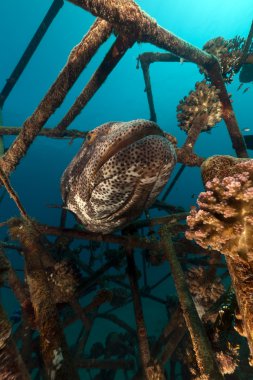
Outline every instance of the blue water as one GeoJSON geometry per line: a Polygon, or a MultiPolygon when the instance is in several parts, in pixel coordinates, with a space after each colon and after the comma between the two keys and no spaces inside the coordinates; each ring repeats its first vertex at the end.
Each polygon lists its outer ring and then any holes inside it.
{"type": "MultiPolygon", "coordinates": [[[[2,112],[3,126],[21,126],[25,119],[31,115],[64,65],[72,48],[80,41],[96,18],[90,14],[66,1],[4,105],[2,112]]],[[[229,0],[208,0],[204,2],[199,0],[141,0],[136,2],[163,27],[200,48],[210,39],[219,36],[229,39],[239,35],[247,38],[253,14],[252,0],[233,1],[229,0]]],[[[11,177],[11,182],[29,215],[43,223],[59,225],[60,209],[47,207],[62,204],[59,185],[61,174],[81,145],[81,140],[76,138],[71,145],[68,140],[58,140],[38,137],[30,148],[28,153],[11,177]]],[[[136,69],[137,55],[150,51],[162,51],[152,45],[141,43],[134,46],[124,57],[108,78],[103,86],[71,125],[71,128],[87,131],[103,123],[114,120],[125,121],[141,118],[150,118],[142,71],[136,69]]],[[[0,63],[0,90],[2,89],[20,57],[52,2],[47,0],[1,0],[0,5],[1,22],[0,27],[1,54],[0,63]]],[[[177,127],[176,107],[179,102],[202,78],[196,65],[188,63],[153,63],[150,70],[154,99],[158,121],[161,128],[175,136],[181,146],[187,136],[177,127]]],[[[167,202],[187,209],[196,202],[192,195],[197,194],[203,189],[198,168],[187,168],[170,194],[167,202]]],[[[114,41],[112,36],[99,50],[68,94],[63,104],[49,120],[46,127],[54,127],[70,107],[114,41]]],[[[215,154],[228,154],[235,155],[224,122],[222,122],[208,134],[202,133],[196,145],[196,153],[205,157],[215,154]]],[[[228,90],[232,95],[233,105],[240,128],[249,128],[253,134],[253,115],[252,110],[253,88],[252,83],[248,92],[237,91],[239,80],[237,75],[228,90]]],[[[18,214],[15,204],[6,196],[0,207],[0,222],[18,214]]],[[[15,301],[8,290],[2,292],[2,301],[7,311],[11,314],[16,306],[15,301]]],[[[14,253],[12,259],[17,266],[22,262],[14,253]]],[[[4,139],[7,148],[13,140],[12,136],[4,139]]],[[[160,323],[154,318],[146,323],[160,323]]],[[[153,276],[157,276],[155,270],[153,276]]]]}

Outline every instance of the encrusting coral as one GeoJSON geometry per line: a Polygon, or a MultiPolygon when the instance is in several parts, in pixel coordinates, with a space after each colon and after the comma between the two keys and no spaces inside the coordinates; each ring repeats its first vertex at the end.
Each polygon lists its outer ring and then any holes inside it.
{"type": "Polygon", "coordinates": [[[40,338],[40,348],[46,372],[51,379],[65,379],[70,378],[74,380],[78,380],[78,375],[69,353],[65,337],[54,299],[54,292],[52,292],[52,287],[47,278],[48,276],[45,270],[45,262],[44,258],[48,259],[48,248],[38,229],[37,224],[33,221],[25,221],[21,219],[13,218],[10,222],[10,234],[12,238],[20,241],[25,261],[25,267],[26,279],[29,289],[30,296],[34,311],[35,321],[36,327],[39,332],[40,338]]]}
{"type": "MultiPolygon", "coordinates": [[[[206,192],[200,193],[197,202],[200,209],[192,208],[190,215],[186,218],[189,229],[185,234],[188,239],[194,239],[200,246],[217,250],[226,255],[228,268],[236,295],[243,323],[244,334],[247,338],[251,354],[253,354],[253,301],[251,296],[253,291],[253,238],[253,160],[243,160],[225,156],[215,156],[208,159],[202,166],[202,176],[205,184],[206,192]]],[[[252,358],[250,362],[252,365],[252,358]]]]}
{"type": "Polygon", "coordinates": [[[61,303],[68,302],[74,295],[79,283],[78,275],[76,274],[74,269],[69,262],[65,261],[55,263],[54,267],[46,270],[47,275],[47,279],[50,285],[54,300],[55,303],[61,303]]]}
{"type": "MultiPolygon", "coordinates": [[[[0,380],[8,380],[12,379],[29,380],[30,378],[23,360],[12,336],[12,326],[10,321],[1,304],[0,305],[0,380]]],[[[0,289],[4,284],[8,276],[8,272],[11,267],[9,262],[0,248],[0,289]]]]}
{"type": "Polygon", "coordinates": [[[206,113],[206,115],[203,126],[201,127],[201,131],[205,131],[209,130],[216,124],[221,121],[222,117],[222,107],[221,103],[219,99],[218,91],[215,87],[208,84],[204,81],[196,83],[195,87],[195,91],[190,91],[189,95],[184,97],[180,102],[177,108],[177,114],[178,124],[180,128],[188,133],[196,117],[206,113]]]}
{"type": "Polygon", "coordinates": [[[230,344],[229,343],[227,350],[221,351],[216,352],[216,359],[217,361],[222,374],[233,374],[236,369],[238,365],[238,358],[239,354],[238,350],[238,346],[235,346],[235,347],[230,344]]]}
{"type": "MultiPolygon", "coordinates": [[[[222,75],[225,82],[230,83],[232,82],[238,63],[239,64],[241,57],[243,53],[243,46],[245,42],[245,39],[237,36],[232,39],[226,40],[222,37],[218,37],[210,40],[203,46],[203,50],[204,50],[210,54],[216,56],[220,64],[222,71],[222,75]]],[[[204,69],[204,73],[208,80],[208,75],[204,69]]],[[[200,72],[203,72],[203,69],[201,68],[200,72]]]]}
{"type": "Polygon", "coordinates": [[[190,216],[186,219],[190,230],[186,232],[186,237],[194,240],[204,248],[210,247],[234,258],[238,256],[246,260],[252,261],[253,249],[252,243],[253,221],[252,213],[253,209],[253,160],[241,161],[239,162],[235,159],[230,160],[229,167],[224,166],[228,162],[226,158],[223,161],[223,156],[218,156],[218,160],[222,160],[223,165],[216,167],[217,157],[211,158],[207,160],[202,167],[203,174],[203,178],[209,177],[210,169],[214,178],[205,182],[205,187],[207,191],[200,193],[197,202],[200,209],[193,208],[190,216]],[[221,166],[222,175],[217,172],[221,166]],[[229,175],[225,175],[226,170],[229,175]]]}
{"type": "Polygon", "coordinates": [[[195,305],[198,311],[198,305],[202,308],[204,312],[210,308],[212,304],[216,302],[224,292],[225,290],[223,285],[218,277],[213,278],[209,277],[206,269],[202,267],[195,267],[189,269],[187,273],[187,282],[195,303],[195,305]]]}
{"type": "MultiPolygon", "coordinates": [[[[225,290],[220,278],[217,276],[214,277],[208,273],[208,269],[201,267],[194,267],[187,271],[187,282],[197,310],[199,315],[204,323],[214,325],[218,315],[218,309],[216,312],[210,313],[213,304],[217,302],[224,293],[225,290]]],[[[239,354],[238,350],[238,346],[234,346],[229,342],[225,345],[222,339],[220,331],[216,331],[216,334],[209,336],[220,371],[223,374],[233,374],[238,365],[238,358],[239,354]]],[[[193,360],[192,369],[194,369],[194,364],[195,360],[193,360]]],[[[188,347],[189,352],[190,354],[190,347],[188,347]]]]}

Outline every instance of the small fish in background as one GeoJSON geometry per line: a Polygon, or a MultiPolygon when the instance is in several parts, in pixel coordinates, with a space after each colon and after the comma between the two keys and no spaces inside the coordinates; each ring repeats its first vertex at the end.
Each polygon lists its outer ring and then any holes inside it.
{"type": "Polygon", "coordinates": [[[237,89],[238,92],[242,87],[243,85],[243,83],[240,83],[240,84],[237,89]]]}
{"type": "Polygon", "coordinates": [[[251,87],[248,87],[244,89],[243,94],[247,92],[250,88],[251,87]]]}
{"type": "Polygon", "coordinates": [[[192,199],[196,197],[196,194],[194,192],[191,196],[192,199]]]}
{"type": "Polygon", "coordinates": [[[249,132],[250,130],[250,128],[243,128],[242,131],[245,132],[249,132]]]}
{"type": "Polygon", "coordinates": [[[233,103],[232,94],[233,93],[228,93],[228,97],[229,97],[231,103],[233,103]]]}

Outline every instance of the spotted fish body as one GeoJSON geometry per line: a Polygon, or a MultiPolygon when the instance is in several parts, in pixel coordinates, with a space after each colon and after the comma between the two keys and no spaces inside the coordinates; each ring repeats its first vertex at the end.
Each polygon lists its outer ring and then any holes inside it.
{"type": "Polygon", "coordinates": [[[112,122],[101,125],[89,133],[80,150],[66,169],[63,174],[61,181],[62,198],[66,208],[73,212],[88,230],[105,234],[126,225],[141,214],[143,210],[151,205],[166,183],[176,162],[176,157],[174,148],[156,123],[140,119],[128,122],[112,122]]]}

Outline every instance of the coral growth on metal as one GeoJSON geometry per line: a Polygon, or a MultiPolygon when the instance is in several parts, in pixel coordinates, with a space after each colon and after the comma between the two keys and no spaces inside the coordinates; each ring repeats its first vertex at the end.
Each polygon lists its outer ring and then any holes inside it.
{"type": "Polygon", "coordinates": [[[202,314],[208,310],[212,305],[214,303],[218,300],[225,290],[220,278],[212,278],[208,275],[208,271],[202,267],[193,267],[188,270],[187,275],[187,282],[191,293],[194,298],[195,304],[198,309],[199,307],[199,314],[202,314]]]}
{"type": "MultiPolygon", "coordinates": [[[[224,81],[228,83],[231,83],[239,62],[243,53],[243,47],[245,43],[245,39],[239,36],[237,36],[232,39],[226,40],[222,37],[218,37],[210,40],[203,46],[203,50],[204,50],[210,54],[216,56],[220,64],[224,81]]],[[[200,71],[204,73],[208,80],[208,75],[206,71],[201,68],[200,71]]]]}
{"type": "Polygon", "coordinates": [[[202,170],[202,174],[205,184],[206,191],[200,194],[197,201],[199,209],[193,208],[187,218],[188,229],[185,234],[187,239],[194,239],[197,244],[207,249],[214,249],[226,255],[230,276],[236,295],[239,308],[237,320],[241,321],[239,329],[238,324],[236,329],[241,335],[246,337],[249,345],[250,353],[249,363],[253,365],[253,304],[252,299],[253,285],[252,276],[253,242],[252,238],[253,234],[253,159],[244,160],[226,156],[215,156],[208,159],[203,165],[202,170]]]}
{"type": "Polygon", "coordinates": [[[206,80],[201,82],[197,82],[195,86],[195,90],[190,92],[188,96],[186,96],[182,99],[177,107],[177,114],[178,124],[181,129],[188,132],[197,116],[204,114],[206,114],[206,118],[205,123],[203,126],[202,131],[207,131],[214,127],[217,123],[221,121],[222,117],[222,106],[218,95],[218,91],[215,87],[210,85],[206,83],[206,80]]]}
{"type": "Polygon", "coordinates": [[[201,193],[198,198],[197,203],[200,209],[192,208],[190,215],[186,218],[189,229],[186,233],[187,239],[193,239],[200,245],[205,248],[210,247],[232,257],[237,256],[252,258],[253,254],[252,236],[253,230],[253,160],[249,160],[237,163],[236,159],[231,158],[230,165],[226,168],[224,165],[221,178],[216,166],[217,159],[225,164],[221,157],[217,156],[208,160],[204,167],[203,176],[208,176],[208,171],[212,171],[213,179],[207,181],[205,184],[206,191],[201,193]],[[224,174],[227,170],[228,175],[224,174]]]}

